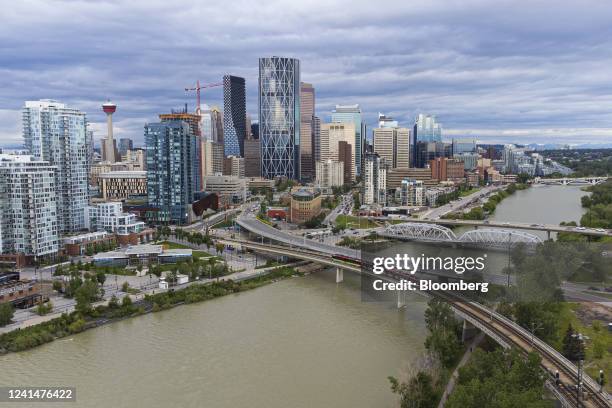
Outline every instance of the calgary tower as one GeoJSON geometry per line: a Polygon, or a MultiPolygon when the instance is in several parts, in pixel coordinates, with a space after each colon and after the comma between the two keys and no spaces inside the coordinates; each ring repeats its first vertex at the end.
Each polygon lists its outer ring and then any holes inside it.
{"type": "Polygon", "coordinates": [[[115,141],[113,138],[113,131],[112,116],[116,109],[116,105],[110,101],[108,101],[102,105],[102,110],[106,113],[107,117],[107,138],[102,140],[101,146],[102,148],[102,160],[107,162],[114,163],[118,161],[118,152],[115,141]]]}

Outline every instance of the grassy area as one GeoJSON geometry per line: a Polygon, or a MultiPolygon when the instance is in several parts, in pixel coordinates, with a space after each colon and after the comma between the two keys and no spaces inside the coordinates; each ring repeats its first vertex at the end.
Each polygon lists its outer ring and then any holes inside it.
{"type": "Polygon", "coordinates": [[[464,197],[474,193],[480,190],[481,190],[482,187],[473,187],[468,190],[464,190],[459,193],[459,197],[464,197]]]}
{"type": "Polygon", "coordinates": [[[336,225],[340,227],[349,228],[363,229],[370,228],[374,228],[378,226],[376,223],[364,217],[360,217],[344,215],[339,215],[336,219],[336,225]]]}
{"type": "Polygon", "coordinates": [[[165,248],[170,249],[190,249],[190,247],[186,245],[168,241],[163,241],[158,244],[163,245],[164,245],[165,248]]]}
{"type": "MultiPolygon", "coordinates": [[[[607,322],[594,319],[591,325],[586,325],[578,318],[577,314],[582,306],[575,303],[563,303],[560,315],[560,322],[558,336],[559,341],[553,346],[560,351],[562,347],[561,342],[570,323],[576,332],[577,331],[588,337],[585,349],[586,353],[584,366],[586,372],[595,380],[599,374],[599,370],[603,370],[605,374],[612,372],[612,336],[608,331],[607,327],[607,322]]],[[[612,392],[612,387],[609,379],[607,379],[606,389],[612,392]]]]}
{"type": "Polygon", "coordinates": [[[232,217],[226,219],[212,226],[213,229],[217,229],[231,227],[234,225],[234,218],[236,218],[232,216],[232,217]]]}
{"type": "Polygon", "coordinates": [[[201,250],[193,250],[192,254],[201,258],[204,257],[208,257],[215,256],[205,251],[201,250]]]}

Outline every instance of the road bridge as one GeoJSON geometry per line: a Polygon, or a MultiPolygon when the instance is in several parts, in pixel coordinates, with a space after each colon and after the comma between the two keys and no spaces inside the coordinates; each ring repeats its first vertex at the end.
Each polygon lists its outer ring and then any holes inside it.
{"type": "MultiPolygon", "coordinates": [[[[577,401],[574,385],[579,377],[578,368],[552,347],[544,342],[522,327],[504,316],[480,304],[447,292],[437,291],[425,294],[445,300],[455,311],[459,315],[472,325],[481,330],[503,347],[507,348],[514,347],[525,353],[534,352],[542,357],[541,367],[548,373],[549,377],[546,382],[546,386],[556,397],[564,407],[611,407],[609,393],[600,390],[599,385],[586,374],[582,374],[582,397],[577,401]],[[559,372],[559,385],[555,384],[554,373],[559,372]]],[[[336,267],[336,278],[338,282],[339,270],[345,270],[358,273],[363,273],[361,266],[349,264],[333,258],[330,254],[317,252],[316,250],[290,248],[279,245],[266,245],[243,240],[221,239],[222,243],[239,247],[286,256],[292,258],[301,259],[336,267]]],[[[403,279],[412,280],[419,279],[412,275],[393,273],[386,275],[397,280],[403,279]]],[[[401,292],[397,292],[399,301],[401,292]]],[[[379,279],[382,275],[376,275],[379,279]]]]}
{"type": "Polygon", "coordinates": [[[435,242],[444,242],[462,244],[476,244],[481,246],[505,249],[513,247],[518,244],[535,245],[543,242],[540,237],[528,233],[507,229],[498,229],[488,228],[478,229],[466,232],[459,237],[450,229],[444,226],[428,223],[406,222],[398,224],[390,224],[378,232],[379,236],[402,240],[413,240],[435,242]]]}
{"type": "MultiPolygon", "coordinates": [[[[570,232],[589,236],[602,237],[607,236],[612,237],[612,230],[569,226],[563,226],[547,224],[543,224],[511,222],[506,222],[483,220],[467,220],[445,219],[427,219],[411,218],[405,222],[414,223],[450,226],[468,226],[478,228],[482,227],[491,228],[497,228],[519,230],[544,231],[550,234],[552,232],[570,232]]],[[[370,217],[378,221],[389,221],[389,218],[379,217],[370,217]]]]}
{"type": "Polygon", "coordinates": [[[552,185],[593,185],[600,184],[606,181],[610,177],[587,177],[571,178],[567,177],[561,178],[544,178],[536,177],[533,182],[537,184],[552,185]]]}

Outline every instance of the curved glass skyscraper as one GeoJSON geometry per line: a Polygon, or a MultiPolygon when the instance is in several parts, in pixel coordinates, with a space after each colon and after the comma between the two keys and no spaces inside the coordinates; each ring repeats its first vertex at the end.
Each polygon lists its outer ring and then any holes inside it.
{"type": "Polygon", "coordinates": [[[244,140],[246,133],[246,110],[245,87],[245,78],[229,75],[224,75],[223,79],[224,99],[223,129],[225,156],[244,156],[244,140]]]}
{"type": "Polygon", "coordinates": [[[262,177],[270,179],[279,176],[284,176],[296,180],[300,178],[300,73],[299,60],[293,58],[271,57],[259,59],[259,127],[261,146],[261,164],[262,177]]]}

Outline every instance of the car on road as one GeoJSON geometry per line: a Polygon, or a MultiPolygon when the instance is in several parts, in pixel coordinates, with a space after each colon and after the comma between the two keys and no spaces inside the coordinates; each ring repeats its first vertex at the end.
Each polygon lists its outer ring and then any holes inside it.
{"type": "Polygon", "coordinates": [[[595,231],[600,232],[606,232],[606,230],[602,228],[598,228],[596,229],[595,230],[595,231]]]}
{"type": "Polygon", "coordinates": [[[577,227],[574,229],[582,231],[587,229],[584,227],[577,227]]]}

